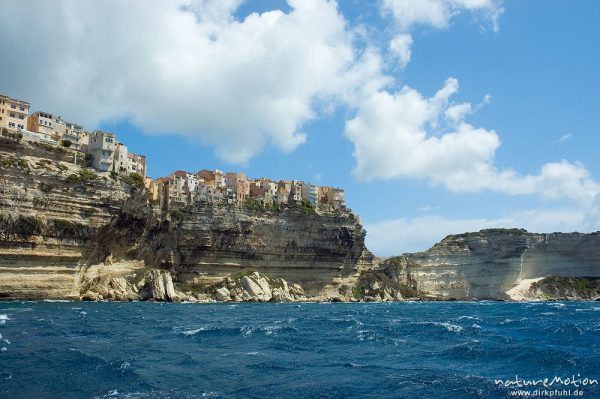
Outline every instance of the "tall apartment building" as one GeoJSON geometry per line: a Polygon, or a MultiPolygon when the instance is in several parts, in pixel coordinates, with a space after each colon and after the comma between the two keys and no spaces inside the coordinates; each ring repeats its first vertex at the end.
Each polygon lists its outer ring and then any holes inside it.
{"type": "Polygon", "coordinates": [[[246,175],[242,173],[228,173],[225,175],[226,179],[226,183],[227,187],[231,189],[235,197],[235,202],[239,205],[243,205],[250,190],[250,186],[246,175]]]}
{"type": "Polygon", "coordinates": [[[14,99],[8,96],[0,95],[0,128],[6,128],[15,130],[26,129],[26,122],[29,111],[30,105],[28,102],[22,100],[14,99]]]}
{"type": "Polygon", "coordinates": [[[102,171],[115,171],[114,159],[117,146],[117,142],[114,133],[99,131],[95,131],[90,134],[88,149],[88,153],[92,155],[92,166],[96,169],[102,171]]]}

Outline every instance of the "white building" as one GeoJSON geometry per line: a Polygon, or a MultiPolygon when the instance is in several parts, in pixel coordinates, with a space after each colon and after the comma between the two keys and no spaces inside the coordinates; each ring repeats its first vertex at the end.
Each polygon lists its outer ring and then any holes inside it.
{"type": "Polygon", "coordinates": [[[95,131],[90,134],[88,149],[88,153],[92,156],[92,166],[96,169],[102,171],[115,171],[115,153],[117,146],[117,142],[114,133],[99,131],[95,131]]]}
{"type": "Polygon", "coordinates": [[[318,204],[318,186],[314,185],[309,182],[310,183],[305,183],[302,187],[302,201],[305,201],[309,203],[311,207],[315,208],[318,204]]]}

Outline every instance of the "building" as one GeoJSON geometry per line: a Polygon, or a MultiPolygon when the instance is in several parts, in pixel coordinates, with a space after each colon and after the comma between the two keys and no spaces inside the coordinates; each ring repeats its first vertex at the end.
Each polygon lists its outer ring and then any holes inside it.
{"type": "Polygon", "coordinates": [[[54,119],[53,115],[45,112],[37,111],[29,116],[27,119],[27,130],[36,133],[40,134],[46,138],[51,139],[57,141],[54,135],[54,119]]]}
{"type": "Polygon", "coordinates": [[[87,147],[89,143],[89,133],[84,131],[83,127],[77,124],[65,121],[61,117],[57,117],[47,112],[38,111],[27,117],[27,130],[36,133],[40,134],[57,142],[64,140],[71,142],[71,148],[78,151],[87,152],[87,147]]]}
{"type": "Polygon", "coordinates": [[[314,185],[310,183],[305,183],[302,187],[302,201],[308,202],[309,203],[311,207],[315,208],[317,207],[319,203],[318,198],[318,186],[314,185]]]}
{"type": "Polygon", "coordinates": [[[87,152],[87,148],[89,143],[89,133],[84,130],[82,126],[74,123],[68,122],[64,122],[65,127],[62,139],[70,141],[72,143],[71,147],[75,150],[83,152],[87,152]]]}
{"type": "Polygon", "coordinates": [[[128,150],[127,146],[123,143],[118,141],[115,141],[116,144],[113,159],[114,165],[112,170],[120,174],[126,174],[127,172],[129,161],[128,154],[128,150]]]}
{"type": "Polygon", "coordinates": [[[278,188],[278,184],[271,180],[267,178],[260,178],[250,182],[249,196],[255,199],[262,204],[266,206],[272,206],[276,202],[275,200],[277,196],[278,188]]]}
{"type": "Polygon", "coordinates": [[[291,193],[292,186],[292,182],[288,180],[280,180],[277,184],[277,193],[274,199],[275,202],[281,205],[286,205],[288,204],[291,193]]]}
{"type": "Polygon", "coordinates": [[[332,206],[337,210],[345,210],[346,207],[345,202],[344,190],[337,188],[333,188],[332,191],[332,202],[333,202],[332,206]]]}
{"type": "Polygon", "coordinates": [[[29,112],[30,104],[25,101],[11,98],[11,97],[0,95],[0,128],[6,128],[16,130],[22,130],[26,129],[27,119],[29,112]]]}
{"type": "Polygon", "coordinates": [[[127,173],[136,173],[140,175],[145,178],[146,176],[146,156],[130,153],[128,153],[127,156],[128,160],[127,165],[127,173]]]}
{"type": "Polygon", "coordinates": [[[197,174],[198,179],[204,181],[205,185],[215,186],[215,174],[214,172],[209,170],[203,169],[204,170],[200,170],[197,174]]]}
{"type": "Polygon", "coordinates": [[[117,148],[117,142],[114,133],[99,131],[95,131],[90,134],[89,140],[88,151],[92,158],[92,167],[100,171],[115,171],[115,152],[117,148]]]}
{"type": "Polygon", "coordinates": [[[231,189],[235,198],[234,202],[238,205],[242,205],[245,203],[246,199],[250,192],[250,185],[248,179],[246,175],[242,173],[228,173],[225,175],[227,188],[231,189]]]}
{"type": "Polygon", "coordinates": [[[302,200],[302,194],[304,183],[304,182],[296,180],[291,181],[291,187],[290,198],[289,202],[294,203],[300,203],[302,200]]]}

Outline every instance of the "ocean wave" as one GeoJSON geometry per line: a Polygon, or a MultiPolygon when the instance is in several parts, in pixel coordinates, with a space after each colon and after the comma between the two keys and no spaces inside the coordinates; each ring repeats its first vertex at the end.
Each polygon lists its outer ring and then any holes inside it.
{"type": "Polygon", "coordinates": [[[471,320],[482,320],[478,317],[466,315],[464,315],[459,317],[455,320],[464,320],[462,319],[471,320]]]}
{"type": "Polygon", "coordinates": [[[464,327],[446,322],[418,322],[413,324],[422,325],[430,325],[442,327],[446,329],[446,330],[450,332],[454,332],[458,333],[462,331],[464,327]]]}
{"type": "Polygon", "coordinates": [[[0,314],[0,325],[1,325],[5,324],[7,320],[11,320],[10,319],[8,316],[8,314],[0,314]]]}

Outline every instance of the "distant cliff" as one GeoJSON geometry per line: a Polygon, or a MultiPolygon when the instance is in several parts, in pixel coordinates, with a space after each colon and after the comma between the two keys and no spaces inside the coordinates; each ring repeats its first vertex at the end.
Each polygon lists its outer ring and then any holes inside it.
{"type": "Polygon", "coordinates": [[[577,277],[600,277],[600,233],[585,234],[577,233],[562,233],[542,234],[532,233],[519,229],[489,229],[477,232],[448,236],[425,252],[404,255],[412,264],[405,270],[419,290],[445,298],[509,298],[506,292],[513,288],[523,281],[550,276],[577,277]]]}

